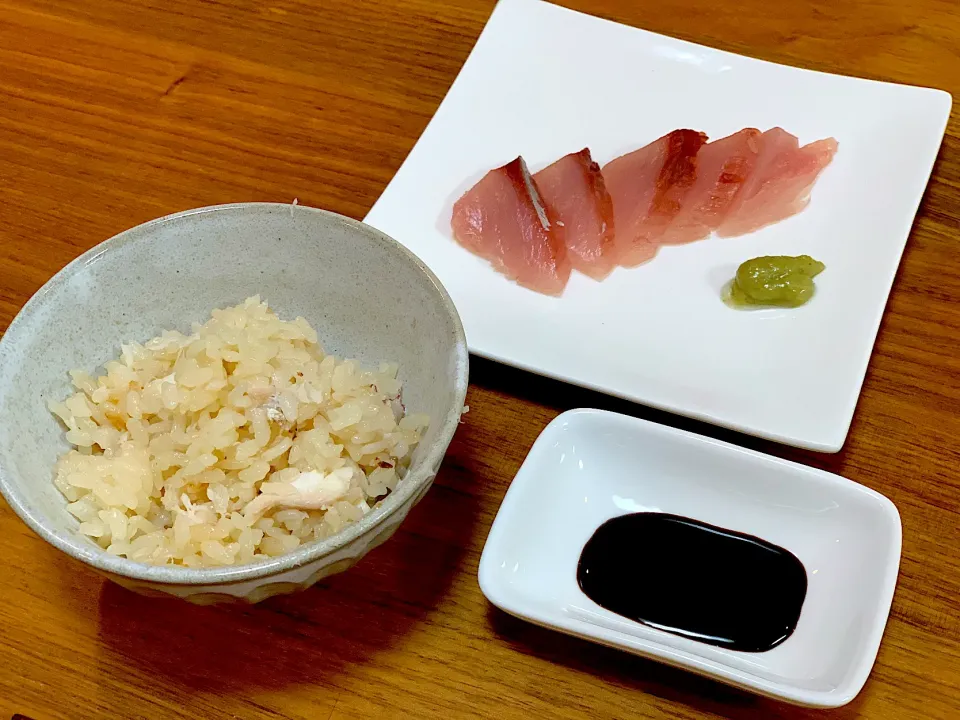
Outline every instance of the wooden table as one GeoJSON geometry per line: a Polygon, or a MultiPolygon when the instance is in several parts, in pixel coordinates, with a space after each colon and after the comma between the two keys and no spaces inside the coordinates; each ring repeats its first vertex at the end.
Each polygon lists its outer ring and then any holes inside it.
{"type": "MultiPolygon", "coordinates": [[[[392,540],[349,572],[309,591],[252,607],[197,608],[177,601],[145,599],[121,590],[44,544],[1,504],[0,718],[253,718],[491,717],[506,718],[812,718],[820,714],[760,699],[693,676],[527,625],[490,608],[475,582],[480,549],[505,490],[538,432],[560,411],[581,405],[609,408],[718,436],[842,474],[888,495],[900,509],[905,530],[900,581],[876,667],[863,693],[833,718],[960,718],[960,418],[960,123],[955,112],[893,291],[848,442],[837,456],[796,451],[735,435],[476,360],[467,415],[434,488],[392,540]]],[[[489,15],[494,0],[299,1],[0,0],[0,333],[34,290],[77,254],[125,228],[184,208],[244,200],[298,201],[361,218],[385,186],[436,109],[489,15]]],[[[768,0],[568,0],[577,9],[715,47],[805,67],[960,91],[960,18],[954,0],[845,0],[773,3],[768,0]]]]}

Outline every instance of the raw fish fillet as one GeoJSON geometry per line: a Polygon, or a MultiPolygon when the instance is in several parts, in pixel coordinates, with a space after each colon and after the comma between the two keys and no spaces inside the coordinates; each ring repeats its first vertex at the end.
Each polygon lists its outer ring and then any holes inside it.
{"type": "Polygon", "coordinates": [[[669,133],[643,148],[617,158],[603,167],[603,174],[613,202],[616,231],[615,241],[619,264],[629,268],[650,260],[657,252],[660,237],[679,212],[686,196],[696,181],[697,173],[697,155],[707,138],[705,134],[693,130],[681,129],[669,133]]]}
{"type": "Polygon", "coordinates": [[[718,235],[725,237],[745,234],[782,220],[803,210],[809,202],[810,191],[820,173],[831,161],[838,147],[837,140],[829,138],[800,147],[797,138],[780,128],[774,128],[762,134],[758,140],[760,148],[755,168],[735,198],[727,216],[717,229],[718,235]]]}
{"type": "Polygon", "coordinates": [[[455,203],[451,223],[455,239],[467,249],[490,262],[495,269],[522,286],[549,295],[561,295],[569,279],[571,266],[565,250],[562,226],[558,224],[550,209],[543,204],[538,190],[522,158],[518,158],[505,165],[490,171],[455,203]]]}
{"type": "Polygon", "coordinates": [[[593,161],[589,149],[585,148],[579,152],[568,154],[533,176],[544,203],[562,224],[568,256],[573,268],[597,280],[603,280],[616,265],[614,242],[614,228],[613,205],[598,164],[593,161]]]}
{"type": "Polygon", "coordinates": [[[658,242],[662,244],[678,244],[691,242],[705,238],[724,220],[738,192],[751,174],[756,164],[760,146],[758,139],[762,133],[758,129],[748,128],[703,146],[699,152],[696,181],[685,198],[683,207],[658,242]]]}

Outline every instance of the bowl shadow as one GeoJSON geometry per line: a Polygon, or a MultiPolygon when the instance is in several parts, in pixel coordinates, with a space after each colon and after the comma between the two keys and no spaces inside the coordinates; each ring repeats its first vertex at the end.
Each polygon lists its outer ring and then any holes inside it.
{"type": "Polygon", "coordinates": [[[145,598],[109,582],[103,583],[99,598],[99,638],[113,656],[105,659],[114,669],[118,661],[139,674],[160,680],[180,691],[244,695],[255,689],[276,689],[299,684],[323,685],[332,677],[352,667],[375,662],[377,654],[390,650],[442,602],[460,567],[475,526],[475,503],[463,502],[463,495],[443,486],[444,475],[462,473],[463,462],[445,463],[433,488],[412,511],[394,536],[348,571],[329,578],[304,591],[267,600],[255,605],[195,606],[175,598],[145,598]]]}

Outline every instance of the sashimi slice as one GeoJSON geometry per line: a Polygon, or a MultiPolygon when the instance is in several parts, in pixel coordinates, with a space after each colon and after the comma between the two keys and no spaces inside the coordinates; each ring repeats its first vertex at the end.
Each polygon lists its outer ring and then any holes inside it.
{"type": "Polygon", "coordinates": [[[615,266],[613,205],[598,164],[594,162],[587,147],[579,152],[568,154],[532,176],[544,202],[562,224],[567,253],[573,268],[597,280],[603,280],[615,266]]]}
{"type": "Polygon", "coordinates": [[[724,138],[709,143],[701,148],[698,156],[697,179],[684,201],[683,207],[658,241],[662,244],[678,244],[691,242],[705,238],[723,221],[731,207],[736,196],[755,168],[760,146],[758,140],[761,134],[758,129],[747,128],[724,138]]]}
{"type": "Polygon", "coordinates": [[[464,247],[492,264],[495,269],[522,286],[549,295],[561,295],[569,279],[571,266],[565,250],[562,227],[544,203],[522,157],[518,157],[508,164],[490,171],[454,204],[451,224],[455,238],[464,247]]]}
{"type": "Polygon", "coordinates": [[[835,138],[828,138],[800,147],[797,138],[780,128],[773,128],[759,137],[760,152],[754,171],[739,191],[727,216],[717,229],[718,236],[727,237],[745,234],[782,220],[803,210],[809,202],[810,192],[821,172],[832,160],[839,146],[835,138]]]}
{"type": "Polygon", "coordinates": [[[651,260],[659,246],[658,239],[680,211],[682,202],[694,184],[697,176],[697,155],[707,138],[705,134],[693,130],[678,129],[644,147],[615,159],[603,167],[603,174],[613,202],[616,233],[615,241],[619,264],[629,268],[651,260]]]}

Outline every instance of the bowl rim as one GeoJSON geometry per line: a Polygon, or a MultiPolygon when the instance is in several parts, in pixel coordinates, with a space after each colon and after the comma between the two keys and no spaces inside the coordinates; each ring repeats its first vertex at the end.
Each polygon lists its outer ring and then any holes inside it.
{"type": "Polygon", "coordinates": [[[278,557],[232,566],[194,568],[172,565],[151,565],[112,555],[93,543],[78,537],[67,537],[48,528],[23,501],[10,471],[6,470],[0,455],[0,492],[14,511],[35,533],[62,552],[103,572],[129,579],[178,586],[217,586],[262,579],[299,568],[336,553],[363,535],[370,533],[432,481],[460,421],[468,384],[469,355],[462,321],[451,297],[435,274],[413,253],[403,245],[374,227],[334,212],[304,205],[269,202],[241,202],[199,207],[166,215],[127,229],[94,246],[70,262],[50,278],[20,309],[0,339],[0,345],[14,342],[23,319],[39,309],[45,297],[56,290],[93,259],[130,243],[146,241],[153,227],[208,214],[256,211],[314,214],[345,226],[398,253],[400,257],[414,264],[432,284],[455,329],[456,374],[454,381],[455,402],[442,418],[437,435],[416,467],[409,472],[395,490],[364,517],[330,537],[309,543],[278,557]]]}

